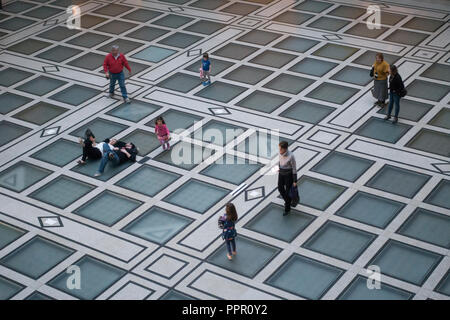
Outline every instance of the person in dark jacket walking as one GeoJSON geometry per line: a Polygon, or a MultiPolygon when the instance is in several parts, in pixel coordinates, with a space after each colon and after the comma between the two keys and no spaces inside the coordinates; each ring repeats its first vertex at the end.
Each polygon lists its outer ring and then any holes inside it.
{"type": "Polygon", "coordinates": [[[400,109],[400,100],[403,95],[402,93],[405,89],[404,84],[396,66],[394,65],[390,67],[389,88],[389,102],[388,111],[385,120],[389,120],[391,117],[392,110],[395,104],[394,118],[392,122],[395,125],[398,121],[398,117],[400,109]]]}
{"type": "Polygon", "coordinates": [[[278,189],[280,194],[283,198],[285,202],[285,206],[284,215],[288,215],[290,212],[292,199],[290,198],[289,194],[292,186],[297,186],[297,174],[296,161],[294,156],[291,151],[288,150],[288,142],[282,140],[279,144],[279,166],[278,185],[278,189]]]}

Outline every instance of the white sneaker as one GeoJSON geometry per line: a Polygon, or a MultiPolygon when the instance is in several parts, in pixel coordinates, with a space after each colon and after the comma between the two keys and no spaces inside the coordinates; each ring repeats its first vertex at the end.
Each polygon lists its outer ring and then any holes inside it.
{"type": "Polygon", "coordinates": [[[124,103],[130,104],[131,102],[132,101],[128,98],[127,98],[123,100],[126,102],[124,103]]]}
{"type": "Polygon", "coordinates": [[[95,173],[94,177],[98,177],[101,176],[101,173],[97,172],[98,173],[95,173]]]}

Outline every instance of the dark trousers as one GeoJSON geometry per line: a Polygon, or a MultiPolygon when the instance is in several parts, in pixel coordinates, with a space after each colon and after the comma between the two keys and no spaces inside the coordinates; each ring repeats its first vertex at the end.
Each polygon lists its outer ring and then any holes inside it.
{"type": "Polygon", "coordinates": [[[102,154],[100,150],[99,149],[92,146],[92,142],[88,140],[85,140],[84,143],[82,159],[82,161],[86,161],[86,158],[89,158],[90,160],[94,160],[102,158],[102,154]]]}
{"type": "Polygon", "coordinates": [[[230,255],[231,255],[233,251],[234,253],[236,250],[236,243],[234,238],[230,239],[232,240],[226,240],[226,242],[227,250],[230,255]]]}
{"type": "Polygon", "coordinates": [[[390,92],[390,96],[388,110],[388,114],[390,117],[393,108],[395,104],[395,111],[394,115],[397,119],[400,109],[400,96],[393,92],[390,92]]]}
{"type": "Polygon", "coordinates": [[[291,169],[287,172],[282,172],[281,170],[278,176],[278,190],[285,202],[285,211],[289,211],[291,206],[291,200],[292,200],[289,196],[289,192],[293,184],[293,178],[292,169],[291,169]]]}

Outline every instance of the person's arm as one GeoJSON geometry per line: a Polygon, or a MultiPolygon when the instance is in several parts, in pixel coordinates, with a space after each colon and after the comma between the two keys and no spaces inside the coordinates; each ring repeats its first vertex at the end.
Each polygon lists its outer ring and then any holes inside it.
{"type": "Polygon", "coordinates": [[[129,72],[129,74],[130,76],[132,72],[128,62],[125,56],[123,54],[123,63],[125,67],[126,67],[129,72]]]}
{"type": "Polygon", "coordinates": [[[294,186],[297,186],[297,167],[295,158],[293,154],[291,156],[291,160],[290,162],[292,167],[293,179],[294,182],[293,183],[294,186]]]}
{"type": "Polygon", "coordinates": [[[167,126],[168,125],[164,125],[164,127],[166,131],[168,138],[170,136],[170,132],[167,126]]]}
{"type": "Polygon", "coordinates": [[[103,67],[105,75],[108,79],[109,76],[108,65],[108,55],[107,55],[104,60],[103,67]]]}

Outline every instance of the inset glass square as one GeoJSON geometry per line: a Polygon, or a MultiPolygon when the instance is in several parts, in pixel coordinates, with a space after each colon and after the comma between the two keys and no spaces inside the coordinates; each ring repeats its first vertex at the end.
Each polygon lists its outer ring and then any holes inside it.
{"type": "MultiPolygon", "coordinates": [[[[173,109],[170,109],[159,115],[163,118],[169,130],[173,132],[177,130],[182,130],[187,129],[193,126],[195,122],[202,120],[203,118],[200,116],[188,113],[173,109]]],[[[156,118],[155,118],[145,124],[148,126],[155,127],[155,122],[156,118]]]]}
{"type": "Polygon", "coordinates": [[[429,37],[429,34],[427,34],[398,29],[382,40],[387,41],[388,41],[399,44],[404,44],[408,45],[417,46],[427,38],[429,37]]]}
{"type": "Polygon", "coordinates": [[[215,56],[219,56],[228,58],[240,61],[244,59],[258,50],[258,48],[234,43],[230,43],[213,52],[214,57],[215,56]]]}
{"type": "Polygon", "coordinates": [[[236,103],[236,105],[246,108],[263,112],[267,113],[271,113],[279,107],[289,100],[289,98],[283,96],[270,93],[263,91],[257,90],[252,93],[242,100],[236,103]]]}
{"type": "Polygon", "coordinates": [[[137,22],[146,22],[159,16],[163,14],[164,13],[152,10],[148,10],[140,8],[138,9],[123,16],[122,15],[122,19],[126,19],[137,22]]]}
{"type": "Polygon", "coordinates": [[[96,96],[101,93],[101,91],[87,87],[75,84],[51,96],[50,99],[52,99],[60,102],[69,104],[75,106],[77,106],[96,96]]]}
{"type": "Polygon", "coordinates": [[[36,20],[27,19],[19,17],[12,17],[12,18],[5,20],[1,21],[0,24],[0,29],[5,29],[11,31],[17,31],[23,28],[25,28],[37,22],[36,21],[36,20]]]}
{"type": "Polygon", "coordinates": [[[212,120],[203,125],[192,134],[192,136],[195,139],[200,140],[220,146],[224,146],[233,140],[244,132],[245,130],[244,128],[214,120],[212,120]]]}
{"type": "Polygon", "coordinates": [[[148,116],[156,111],[162,107],[151,103],[144,102],[134,99],[129,103],[124,103],[115,108],[106,114],[113,116],[130,121],[136,123],[148,116]]]}
{"type": "Polygon", "coordinates": [[[123,21],[115,20],[114,20],[112,21],[107,23],[102,25],[102,26],[96,28],[95,30],[103,32],[110,34],[117,34],[115,35],[121,34],[139,25],[136,24],[123,21]]]}
{"type": "Polygon", "coordinates": [[[432,79],[450,82],[450,66],[442,64],[434,63],[433,64],[419,75],[422,77],[430,78],[432,79]]]}
{"type": "Polygon", "coordinates": [[[247,90],[247,88],[218,81],[215,81],[210,85],[196,93],[195,96],[203,97],[203,98],[215,100],[223,103],[227,103],[229,102],[247,90]]]}
{"type": "Polygon", "coordinates": [[[333,5],[333,4],[324,2],[312,0],[306,0],[294,7],[293,8],[293,9],[317,13],[321,12],[326,9],[333,5]]]}
{"type": "Polygon", "coordinates": [[[271,134],[270,131],[265,132],[258,130],[236,146],[234,149],[242,152],[266,159],[271,159],[277,155],[278,155],[279,151],[278,145],[281,140],[285,140],[290,144],[292,141],[289,139],[283,138],[276,134],[271,134]]]}
{"type": "Polygon", "coordinates": [[[383,34],[383,33],[389,29],[390,28],[384,27],[374,28],[370,29],[367,27],[367,23],[358,23],[352,27],[348,29],[343,33],[348,34],[350,34],[355,36],[371,38],[373,39],[377,38],[383,34]]]}
{"type": "Polygon", "coordinates": [[[61,62],[70,58],[82,52],[82,50],[76,49],[69,47],[61,46],[57,46],[52,48],[37,55],[37,57],[48,60],[56,62],[61,62]]]}
{"type": "Polygon", "coordinates": [[[299,93],[313,83],[315,81],[307,78],[305,78],[291,75],[287,74],[281,74],[263,86],[263,87],[271,89],[289,93],[294,95],[299,93]]]}
{"type": "Polygon", "coordinates": [[[282,13],[271,20],[284,23],[290,24],[299,25],[307,21],[313,17],[315,16],[313,15],[299,12],[291,11],[287,11],[283,13],[282,13]]]}
{"type": "Polygon", "coordinates": [[[372,281],[360,275],[358,275],[339,297],[338,300],[408,300],[413,297],[413,293],[408,292],[383,283],[380,288],[375,290],[368,288],[368,281],[372,281]]]}
{"type": "Polygon", "coordinates": [[[223,78],[226,79],[244,83],[252,85],[255,85],[273,73],[272,71],[264,69],[249,66],[243,65],[226,74],[223,78]]]}
{"type": "Polygon", "coordinates": [[[11,46],[6,49],[9,51],[11,51],[20,53],[26,55],[31,55],[36,52],[41,50],[51,45],[51,43],[31,38],[29,38],[11,46]]]}
{"type": "Polygon", "coordinates": [[[93,11],[93,13],[110,16],[114,17],[122,14],[134,8],[131,7],[117,4],[109,4],[93,11]]]}
{"type": "Polygon", "coordinates": [[[39,125],[41,125],[47,122],[52,119],[53,119],[66,112],[68,109],[49,104],[41,101],[23,110],[16,114],[12,117],[19,119],[39,125]]]}
{"type": "Polygon", "coordinates": [[[203,37],[198,36],[185,33],[178,32],[169,36],[162,39],[162,40],[158,41],[159,44],[161,44],[178,48],[184,49],[201,40],[203,37]]]}
{"type": "Polygon", "coordinates": [[[434,32],[442,26],[445,22],[437,20],[424,18],[420,17],[413,17],[413,18],[409,20],[409,21],[402,25],[402,28],[406,28],[419,30],[429,32],[434,32]]]}
{"type": "Polygon", "coordinates": [[[351,19],[356,19],[367,12],[366,8],[354,7],[350,6],[340,5],[335,9],[331,11],[327,14],[340,17],[351,19]]]}
{"type": "Polygon", "coordinates": [[[137,129],[121,139],[121,140],[127,142],[131,142],[137,147],[139,151],[139,155],[144,156],[151,152],[160,146],[159,140],[157,139],[156,134],[141,129],[137,129]]]}
{"type": "Polygon", "coordinates": [[[187,31],[203,34],[206,35],[210,35],[227,26],[226,24],[219,23],[207,20],[200,20],[183,29],[187,31]]]}
{"type": "Polygon", "coordinates": [[[76,137],[84,137],[86,129],[90,129],[94,134],[97,142],[101,142],[108,138],[112,138],[119,133],[128,128],[128,126],[118,123],[100,118],[97,118],[75,130],[69,134],[76,137]]]}
{"type": "MultiPolygon", "coordinates": [[[[113,164],[112,162],[108,161],[103,174],[95,178],[101,181],[106,181],[110,179],[116,175],[120,173],[132,164],[134,162],[127,161],[118,165],[113,164]]],[[[87,176],[92,177],[98,172],[100,164],[100,160],[91,160],[87,159],[89,160],[84,164],[78,164],[70,170],[87,176]]]]}
{"type": "Polygon", "coordinates": [[[177,51],[169,49],[159,47],[151,45],[145,49],[131,56],[134,58],[139,59],[154,63],[157,63],[163,60],[176,53],[177,51]]]}
{"type": "Polygon", "coordinates": [[[238,41],[247,42],[259,45],[265,46],[268,44],[281,36],[281,34],[275,33],[259,30],[252,30],[244,35],[237,39],[238,41]]]}
{"type": "Polygon", "coordinates": [[[64,139],[60,139],[40,150],[31,155],[31,157],[54,165],[62,167],[72,162],[82,154],[82,147],[78,144],[74,142],[64,139]]]}
{"type": "Polygon", "coordinates": [[[321,77],[338,65],[337,63],[333,63],[328,61],[321,60],[310,58],[305,58],[290,68],[289,71],[297,72],[315,76],[321,77]]]}
{"type": "Polygon", "coordinates": [[[298,182],[298,186],[300,197],[300,204],[312,207],[322,211],[329,207],[329,205],[333,202],[344,192],[346,188],[342,186],[329,182],[306,176],[302,176],[298,182]]]}
{"type": "Polygon", "coordinates": [[[106,53],[110,53],[113,45],[118,45],[120,49],[120,52],[126,55],[128,53],[144,45],[145,44],[141,42],[137,42],[124,39],[115,39],[111,41],[107,43],[106,43],[97,49],[97,50],[102,51],[106,53]]]}
{"type": "Polygon", "coordinates": [[[249,61],[252,63],[267,66],[275,68],[280,68],[282,67],[297,57],[296,55],[278,52],[270,50],[265,50],[265,51],[249,61]]]}
{"type": "Polygon", "coordinates": [[[274,46],[276,48],[292,51],[303,53],[307,51],[319,43],[321,43],[319,41],[303,38],[291,36],[290,36],[285,39],[274,46]]]}
{"type": "Polygon", "coordinates": [[[355,48],[347,46],[339,45],[331,43],[328,43],[321,47],[317,50],[313,52],[313,55],[322,57],[327,58],[343,61],[347,59],[359,50],[355,48]]]}
{"type": "Polygon", "coordinates": [[[166,151],[157,155],[154,160],[174,166],[186,170],[191,170],[214,154],[216,152],[212,149],[203,147],[189,142],[181,141],[172,146],[169,151],[166,151]]]}
{"type": "Polygon", "coordinates": [[[433,101],[438,102],[444,98],[448,93],[450,89],[448,85],[444,85],[437,83],[420,80],[415,80],[407,86],[408,96],[415,97],[419,98],[433,101]]]}
{"type": "MultiPolygon", "coordinates": [[[[353,63],[363,65],[369,67],[371,67],[375,61],[376,53],[378,52],[367,50],[361,55],[353,61],[351,62],[353,63]]],[[[385,61],[391,65],[395,64],[401,57],[399,56],[388,54],[383,53],[384,59],[385,61]]]]}
{"type": "Polygon", "coordinates": [[[110,39],[111,37],[90,32],[86,32],[68,41],[67,43],[74,45],[83,47],[87,48],[91,48],[110,39]]]}
{"type": "Polygon", "coordinates": [[[164,88],[184,93],[186,93],[192,90],[196,87],[200,85],[201,79],[197,76],[192,76],[192,75],[179,72],[175,74],[158,83],[157,85],[164,88]]]}
{"type": "MultiPolygon", "coordinates": [[[[401,107],[399,113],[399,118],[401,118],[413,121],[419,121],[427,112],[433,108],[433,105],[402,98],[401,103],[401,107]]],[[[380,110],[376,113],[381,114],[386,114],[388,110],[385,108],[380,108],[380,110]]]]}
{"type": "Polygon", "coordinates": [[[25,234],[24,230],[18,228],[0,221],[0,250],[2,249],[13,242],[21,237],[21,236],[25,234]]]}
{"type": "Polygon", "coordinates": [[[372,80],[368,72],[368,70],[356,67],[350,66],[346,66],[335,74],[331,79],[338,81],[349,83],[362,86],[365,86],[371,82],[372,80]]]}
{"type": "Polygon", "coordinates": [[[337,19],[328,17],[320,17],[320,18],[307,25],[308,27],[313,28],[330,31],[335,32],[336,32],[341,29],[347,25],[351,23],[350,21],[341,19],[337,19]]]}
{"type": "Polygon", "coordinates": [[[381,118],[371,117],[362,125],[355,132],[355,134],[378,140],[379,140],[391,143],[395,143],[408,132],[411,126],[403,123],[399,123],[393,124],[389,121],[385,121],[385,120],[381,118]]]}
{"type": "Polygon", "coordinates": [[[448,180],[443,179],[439,183],[427,197],[424,201],[425,202],[434,205],[446,208],[446,209],[450,209],[450,181],[448,180]]]}
{"type": "Polygon", "coordinates": [[[15,89],[22,91],[35,95],[42,96],[66,84],[68,82],[44,76],[40,76],[36,78],[19,86],[15,89]]]}
{"type": "Polygon", "coordinates": [[[193,18],[172,14],[169,14],[157,20],[152,22],[153,25],[157,25],[166,27],[176,29],[194,20],[193,18]]]}
{"type": "Polygon", "coordinates": [[[11,190],[17,192],[21,192],[29,187],[34,184],[43,179],[52,173],[52,171],[33,165],[23,161],[21,161],[4,170],[0,174],[0,186],[11,190]]]}
{"type": "Polygon", "coordinates": [[[447,273],[440,282],[435,289],[435,291],[446,295],[449,296],[450,296],[450,271],[447,272],[447,273]]]}
{"type": "Polygon", "coordinates": [[[19,82],[29,78],[33,76],[35,74],[28,72],[24,71],[10,67],[10,68],[5,69],[0,71],[0,85],[5,87],[9,87],[19,82]]]}
{"type": "Polygon", "coordinates": [[[349,99],[355,95],[359,90],[354,88],[345,86],[337,85],[332,83],[324,82],[305,96],[315,99],[329,102],[342,105],[349,99]]]}
{"type": "Polygon", "coordinates": [[[152,27],[146,26],[144,26],[128,34],[125,36],[141,40],[148,41],[152,41],[164,35],[170,31],[163,29],[152,27]]]}
{"type": "Polygon", "coordinates": [[[7,12],[14,13],[19,13],[30,9],[36,6],[36,4],[22,1],[15,1],[4,6],[3,9],[4,10],[7,12]]]}
{"type": "Polygon", "coordinates": [[[43,19],[41,20],[47,19],[53,16],[62,12],[63,10],[55,8],[48,6],[42,6],[35,9],[28,11],[22,15],[27,16],[34,18],[41,19],[43,19]]]}
{"type": "Polygon", "coordinates": [[[32,130],[31,129],[8,121],[0,121],[0,133],[1,131],[0,140],[0,146],[2,146],[12,141],[26,133],[27,133],[32,130]]]}
{"type": "Polygon", "coordinates": [[[294,104],[280,114],[280,116],[310,123],[316,124],[323,120],[326,117],[336,109],[334,108],[314,103],[307,101],[300,100],[294,104]]]}
{"type": "Polygon", "coordinates": [[[4,277],[0,276],[0,300],[7,300],[9,299],[21,291],[21,290],[25,287],[4,277]]]}
{"type": "Polygon", "coordinates": [[[27,300],[36,300],[40,301],[45,300],[54,300],[54,299],[47,296],[36,291],[34,292],[26,298],[24,299],[27,300]]]}
{"type": "Polygon", "coordinates": [[[259,6],[245,3],[241,3],[237,2],[239,3],[233,3],[225,8],[220,10],[220,11],[233,14],[245,16],[255,11],[261,7],[259,6]]]}
{"type": "Polygon", "coordinates": [[[28,103],[32,101],[32,100],[33,99],[22,96],[8,92],[5,92],[0,95],[0,114],[4,115],[28,103]]]}
{"type": "Polygon", "coordinates": [[[448,157],[450,156],[450,135],[446,133],[427,129],[422,129],[405,145],[408,147],[419,150],[448,157]]]}
{"type": "MultiPolygon", "coordinates": [[[[172,289],[171,289],[162,296],[161,296],[160,300],[195,300],[195,299],[191,297],[172,289]]],[[[211,2],[216,0],[206,0],[204,1],[211,2]]],[[[204,0],[199,0],[202,1],[204,0]]],[[[222,0],[217,0],[220,1],[222,0]]]]}

